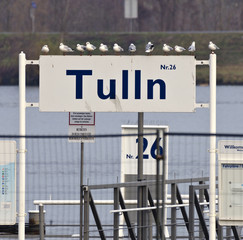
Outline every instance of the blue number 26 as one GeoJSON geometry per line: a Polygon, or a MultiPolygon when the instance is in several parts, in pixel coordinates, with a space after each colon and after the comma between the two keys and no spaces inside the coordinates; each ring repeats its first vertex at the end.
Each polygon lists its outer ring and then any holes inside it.
{"type": "MultiPolygon", "coordinates": [[[[150,153],[152,157],[152,158],[156,159],[157,147],[157,140],[156,138],[151,148],[150,153]]],[[[148,146],[148,142],[147,138],[143,138],[143,153],[145,152],[148,146]]],[[[143,159],[149,159],[149,154],[143,154],[143,159]]],[[[161,156],[163,153],[163,149],[160,145],[159,147],[159,149],[161,156]]],[[[138,137],[136,140],[136,143],[138,143],[138,137]]],[[[159,143],[161,139],[162,138],[159,138],[159,143]]],[[[138,157],[139,156],[135,157],[138,158],[138,157]]]]}

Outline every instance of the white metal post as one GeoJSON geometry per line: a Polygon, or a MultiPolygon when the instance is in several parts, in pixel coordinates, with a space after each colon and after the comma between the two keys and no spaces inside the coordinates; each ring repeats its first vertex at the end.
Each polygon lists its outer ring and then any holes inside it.
{"type": "MultiPolygon", "coordinates": [[[[215,240],[216,238],[216,136],[210,136],[210,240],[215,240]]],[[[210,134],[216,134],[216,54],[212,53],[211,53],[209,58],[210,78],[210,134]]]]}
{"type": "Polygon", "coordinates": [[[25,158],[26,148],[25,135],[26,107],[26,97],[25,93],[26,89],[26,71],[25,73],[26,60],[25,53],[21,52],[19,55],[19,135],[24,137],[19,138],[19,208],[18,217],[19,221],[18,230],[18,239],[20,240],[24,240],[25,238],[25,158]]]}

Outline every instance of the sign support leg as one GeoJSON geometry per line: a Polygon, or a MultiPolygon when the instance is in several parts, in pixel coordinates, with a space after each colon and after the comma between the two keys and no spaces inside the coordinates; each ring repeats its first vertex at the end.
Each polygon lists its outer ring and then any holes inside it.
{"type": "MultiPolygon", "coordinates": [[[[210,138],[210,204],[210,236],[210,240],[215,240],[216,238],[216,184],[216,136],[211,135],[210,138]]],[[[216,54],[212,53],[213,54],[210,54],[209,64],[210,72],[210,134],[216,134],[216,54]]]]}
{"type": "Polygon", "coordinates": [[[26,75],[25,70],[26,62],[25,53],[21,52],[19,55],[19,134],[21,137],[19,140],[19,210],[18,217],[19,221],[18,230],[18,239],[20,240],[24,240],[25,238],[25,173],[26,141],[25,137],[26,131],[25,127],[26,117],[26,75]]]}

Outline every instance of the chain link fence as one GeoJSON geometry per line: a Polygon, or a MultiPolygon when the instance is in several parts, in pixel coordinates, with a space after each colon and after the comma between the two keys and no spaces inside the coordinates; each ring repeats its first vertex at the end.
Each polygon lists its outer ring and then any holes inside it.
{"type": "MultiPolygon", "coordinates": [[[[159,179],[156,178],[156,172],[153,166],[158,161],[155,157],[149,165],[144,165],[144,177],[143,181],[137,181],[136,176],[130,175],[123,176],[121,169],[122,161],[122,138],[128,139],[137,136],[133,135],[109,135],[95,136],[95,143],[76,143],[68,141],[68,136],[26,136],[26,179],[25,198],[26,220],[26,236],[30,239],[63,239],[80,238],[79,233],[82,232],[82,239],[105,239],[109,238],[118,239],[136,239],[140,228],[147,239],[179,239],[208,239],[209,219],[208,215],[209,209],[209,173],[210,169],[209,150],[210,134],[165,133],[168,138],[168,176],[164,182],[161,174],[163,159],[160,159],[159,179]],[[44,236],[39,233],[39,209],[43,205],[44,236]],[[138,205],[137,199],[139,186],[143,191],[142,210],[138,205]],[[163,183],[166,187],[166,202],[162,203],[163,183]],[[138,212],[144,212],[142,223],[137,222],[138,212]],[[83,227],[80,228],[80,214],[84,215],[81,221],[83,227]],[[157,186],[159,190],[159,199],[156,193],[157,186]],[[80,207],[80,197],[82,201],[82,211],[80,207]],[[146,174],[149,170],[152,174],[146,174]]],[[[237,195],[237,202],[243,200],[241,178],[241,165],[240,160],[234,159],[224,168],[234,187],[227,189],[232,192],[232,197],[228,199],[234,204],[237,195]],[[236,160],[238,165],[234,165],[236,160]]],[[[220,228],[217,220],[217,239],[240,239],[242,235],[240,227],[231,224],[220,228]]],[[[18,230],[18,217],[16,224],[0,225],[0,238],[16,239],[18,230]]],[[[1,210],[3,214],[3,189],[9,188],[12,177],[12,172],[3,172],[8,163],[1,158],[2,175],[1,182],[2,187],[1,210]]],[[[18,213],[19,183],[19,163],[17,154],[16,164],[13,172],[16,173],[16,210],[18,213]]],[[[217,140],[238,141],[242,140],[242,135],[223,135],[217,134],[217,140]]],[[[1,136],[1,141],[14,140],[18,149],[19,136],[1,136]]],[[[131,160],[131,168],[135,167],[132,162],[137,161],[136,157],[131,158],[129,151],[126,156],[131,160]]],[[[239,202],[238,206],[234,206],[235,216],[241,210],[239,202]]],[[[144,149],[144,156],[152,152],[148,143],[148,149],[144,149]]],[[[156,139],[156,133],[151,131],[148,135],[156,139]]],[[[231,149],[236,149],[231,141],[227,146],[231,149]]],[[[217,167],[217,176],[220,168],[217,167]]],[[[161,148],[164,145],[160,141],[161,148]]],[[[133,144],[137,149],[137,143],[133,144]]]]}

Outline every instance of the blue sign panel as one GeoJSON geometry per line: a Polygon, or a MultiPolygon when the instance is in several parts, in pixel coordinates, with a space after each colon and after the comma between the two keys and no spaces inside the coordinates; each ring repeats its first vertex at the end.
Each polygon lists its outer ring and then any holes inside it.
{"type": "Polygon", "coordinates": [[[3,225],[8,225],[15,224],[16,222],[16,173],[15,169],[16,163],[16,142],[12,141],[0,141],[0,169],[1,173],[0,184],[1,188],[0,201],[0,224],[3,225]]]}

